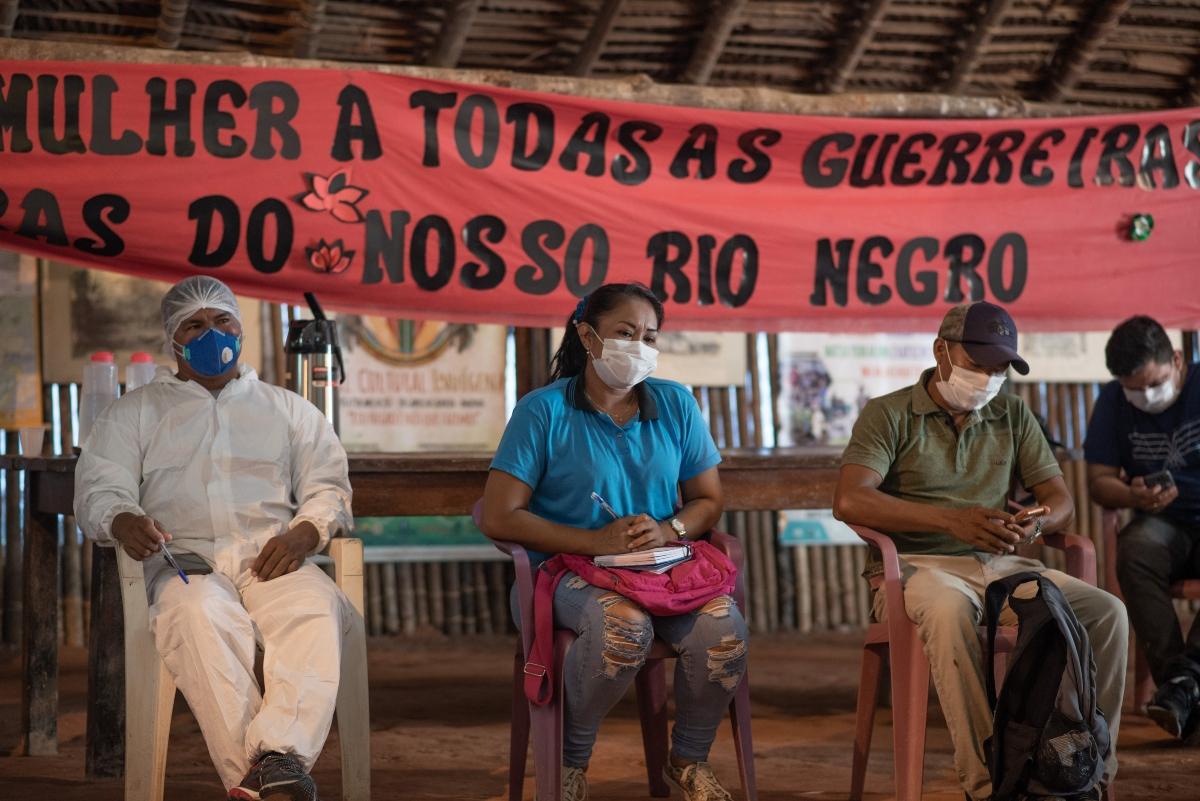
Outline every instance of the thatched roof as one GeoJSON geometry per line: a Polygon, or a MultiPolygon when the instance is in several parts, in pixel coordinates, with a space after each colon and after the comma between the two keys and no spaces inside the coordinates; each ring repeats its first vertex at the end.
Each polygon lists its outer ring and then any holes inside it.
{"type": "Polygon", "coordinates": [[[646,74],[658,82],[715,85],[763,85],[794,92],[935,92],[1006,97],[1123,109],[1200,105],[1200,0],[593,0],[194,0],[0,0],[0,36],[211,51],[235,50],[277,56],[606,77],[646,74]]]}

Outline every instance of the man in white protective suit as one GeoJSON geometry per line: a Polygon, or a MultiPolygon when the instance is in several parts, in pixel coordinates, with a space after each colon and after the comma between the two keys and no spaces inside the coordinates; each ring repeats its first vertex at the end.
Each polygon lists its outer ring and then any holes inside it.
{"type": "Polygon", "coordinates": [[[158,650],[196,717],[229,799],[285,798],[314,801],[318,794],[309,773],[325,742],[335,710],[342,640],[352,624],[352,607],[333,581],[306,558],[324,549],[330,537],[351,529],[351,497],[346,454],[330,424],[310,402],[290,391],[260,381],[252,368],[239,364],[243,328],[236,299],[226,284],[205,275],[179,281],[163,298],[161,306],[166,343],[177,359],[178,371],[160,367],[153,381],[113,402],[99,417],[82,449],[76,472],[75,515],[88,538],[116,545],[144,563],[152,629],[158,650]],[[264,649],[264,693],[255,679],[256,640],[264,649]],[[188,580],[166,562],[165,544],[188,580]]]}

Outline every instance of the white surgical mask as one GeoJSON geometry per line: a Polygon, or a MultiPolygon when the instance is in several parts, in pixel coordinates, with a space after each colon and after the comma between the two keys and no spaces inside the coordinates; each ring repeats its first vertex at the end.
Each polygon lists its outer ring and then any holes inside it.
{"type": "MultiPolygon", "coordinates": [[[[629,341],[609,338],[602,340],[602,355],[598,358],[592,356],[592,363],[598,377],[610,388],[620,391],[628,390],[641,382],[653,372],[657,365],[658,351],[640,341],[629,341]]],[[[600,339],[594,328],[589,326],[594,335],[600,339]]]]}
{"type": "MultiPolygon", "coordinates": [[[[998,394],[1006,379],[1005,374],[987,375],[956,366],[951,362],[950,378],[943,381],[940,364],[938,368],[938,378],[937,387],[944,401],[955,411],[966,412],[981,409],[998,394]]],[[[950,355],[947,349],[947,361],[950,355]]]]}
{"type": "Polygon", "coordinates": [[[1169,408],[1177,398],[1179,393],[1173,377],[1155,387],[1149,387],[1143,390],[1122,389],[1126,398],[1135,407],[1149,414],[1156,414],[1169,408]]]}

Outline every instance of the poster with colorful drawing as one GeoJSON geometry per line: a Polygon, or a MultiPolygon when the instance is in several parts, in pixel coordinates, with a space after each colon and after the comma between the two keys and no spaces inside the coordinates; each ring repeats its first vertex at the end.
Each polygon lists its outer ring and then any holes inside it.
{"type": "Polygon", "coordinates": [[[781,446],[823,445],[839,446],[847,443],[859,412],[870,399],[915,382],[923,370],[933,365],[932,334],[789,334],[779,335],[780,390],[777,410],[780,429],[779,442],[781,446]]]}

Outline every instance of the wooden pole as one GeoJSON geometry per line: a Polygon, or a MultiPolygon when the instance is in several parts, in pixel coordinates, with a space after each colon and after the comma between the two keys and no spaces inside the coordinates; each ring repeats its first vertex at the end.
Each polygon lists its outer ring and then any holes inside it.
{"type": "Polygon", "coordinates": [[[1117,27],[1121,17],[1132,4],[1132,0],[1095,0],[1088,11],[1082,16],[1080,25],[1075,35],[1066,39],[1051,62],[1050,71],[1041,94],[1042,99],[1049,102],[1057,102],[1070,93],[1093,60],[1100,48],[1117,27]]]}
{"type": "Polygon", "coordinates": [[[854,71],[887,11],[891,0],[870,0],[869,5],[852,8],[848,16],[848,25],[843,35],[838,38],[839,45],[835,53],[825,81],[825,88],[830,93],[839,93],[843,91],[850,76],[854,71]]]}
{"type": "Polygon", "coordinates": [[[481,4],[481,0],[450,0],[445,3],[446,9],[436,48],[428,63],[436,67],[450,68],[456,66],[461,56],[473,20],[481,4]]]}
{"type": "Polygon", "coordinates": [[[599,79],[518,73],[498,70],[456,70],[439,68],[278,58],[235,52],[178,51],[38,40],[15,39],[5,44],[6,59],[18,60],[99,61],[121,63],[153,63],[309,69],[350,70],[466,83],[589,98],[700,108],[825,116],[976,118],[996,119],[1079,115],[1106,110],[1103,106],[1030,102],[1012,97],[982,97],[919,93],[889,93],[799,94],[763,87],[713,87],[677,84],[658,84],[642,76],[618,79],[599,79]]]}
{"type": "Polygon", "coordinates": [[[174,50],[178,48],[188,11],[189,0],[162,0],[161,8],[155,40],[156,45],[161,48],[174,50]]]}
{"type": "Polygon", "coordinates": [[[626,0],[605,0],[590,28],[586,37],[569,70],[569,74],[580,77],[588,76],[599,59],[624,5],[626,0]]]}
{"type": "Polygon", "coordinates": [[[88,657],[88,706],[87,710],[85,771],[88,778],[108,778],[122,776],[124,769],[124,739],[126,722],[125,689],[124,620],[115,548],[102,547],[89,542],[87,546],[92,568],[91,586],[93,590],[89,621],[90,630],[97,635],[91,640],[88,657]],[[96,686],[92,684],[93,677],[104,677],[105,681],[96,686]]]}
{"type": "Polygon", "coordinates": [[[312,58],[316,56],[319,48],[320,36],[325,21],[326,7],[326,0],[301,0],[299,6],[301,25],[297,30],[297,38],[293,54],[298,58],[312,58]]]}
{"type": "Polygon", "coordinates": [[[685,69],[680,77],[681,83],[702,85],[707,83],[746,4],[745,0],[718,0],[709,11],[708,20],[685,69]]]}
{"type": "Polygon", "coordinates": [[[0,0],[0,38],[8,38],[12,36],[19,10],[19,0],[0,0]]]}
{"type": "Polygon", "coordinates": [[[983,50],[990,40],[993,32],[1001,22],[1014,0],[984,0],[978,7],[975,17],[966,27],[967,37],[963,42],[961,50],[952,67],[947,71],[942,89],[946,94],[959,94],[966,85],[978,62],[983,50]]]}
{"type": "MultiPolygon", "coordinates": [[[[6,528],[3,627],[4,642],[11,645],[22,642],[23,606],[23,528],[21,517],[21,495],[20,484],[22,473],[16,470],[6,470],[5,475],[6,484],[5,513],[6,528]]],[[[6,453],[13,454],[19,450],[19,434],[14,431],[4,432],[6,453]]]]}

